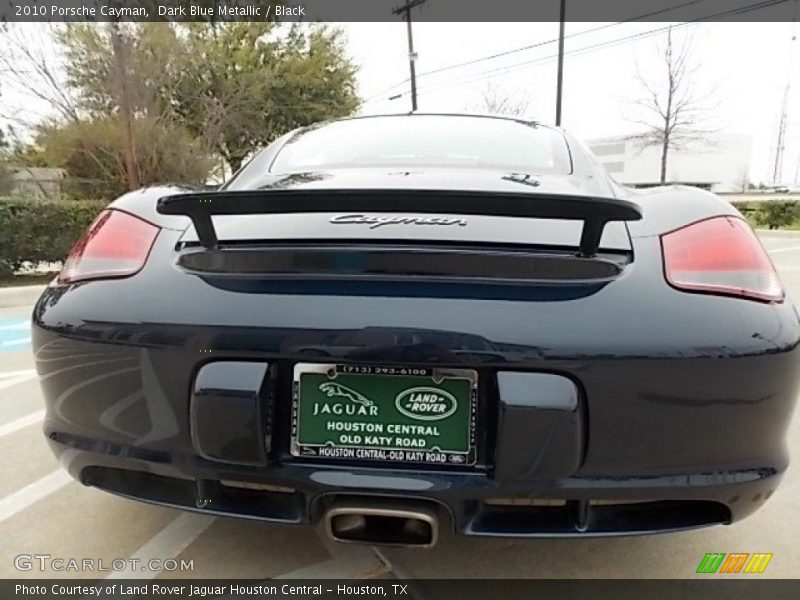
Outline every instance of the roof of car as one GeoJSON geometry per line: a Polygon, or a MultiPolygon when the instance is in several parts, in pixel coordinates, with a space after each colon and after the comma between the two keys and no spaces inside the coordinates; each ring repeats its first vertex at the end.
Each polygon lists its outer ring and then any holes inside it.
{"type": "Polygon", "coordinates": [[[549,126],[534,120],[521,118],[513,115],[508,115],[485,113],[459,112],[430,112],[411,111],[407,112],[366,114],[364,115],[357,115],[334,120],[336,121],[354,120],[387,117],[403,117],[426,116],[451,117],[465,117],[514,121],[522,124],[531,125],[537,125],[549,126]]]}

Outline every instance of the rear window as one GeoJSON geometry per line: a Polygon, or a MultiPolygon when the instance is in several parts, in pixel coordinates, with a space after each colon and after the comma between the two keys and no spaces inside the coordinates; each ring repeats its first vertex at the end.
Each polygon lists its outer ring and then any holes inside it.
{"type": "Polygon", "coordinates": [[[563,136],[559,131],[543,126],[525,124],[509,120],[486,118],[415,115],[356,119],[330,123],[298,132],[279,152],[270,169],[272,173],[283,174],[334,168],[388,167],[461,167],[496,168],[536,173],[568,174],[571,170],[569,152],[563,136]]]}

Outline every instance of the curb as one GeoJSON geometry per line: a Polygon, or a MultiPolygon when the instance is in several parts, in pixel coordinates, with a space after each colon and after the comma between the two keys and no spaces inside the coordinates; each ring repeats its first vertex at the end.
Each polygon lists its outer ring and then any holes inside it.
{"type": "Polygon", "coordinates": [[[46,285],[30,285],[28,286],[6,287],[0,288],[0,309],[11,308],[27,308],[33,305],[46,287],[46,285]]]}

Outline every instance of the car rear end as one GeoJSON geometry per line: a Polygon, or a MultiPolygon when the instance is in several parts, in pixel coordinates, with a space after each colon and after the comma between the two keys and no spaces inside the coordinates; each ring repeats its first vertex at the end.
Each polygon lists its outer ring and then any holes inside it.
{"type": "Polygon", "coordinates": [[[738,271],[714,250],[734,223],[732,245],[758,244],[734,214],[713,222],[724,230],[711,246],[702,242],[710,233],[632,236],[587,258],[576,257],[578,242],[536,245],[537,231],[551,240],[557,219],[525,219],[532,243],[526,245],[385,239],[223,240],[206,249],[173,220],[159,227],[112,205],[80,243],[61,276],[43,293],[34,313],[34,346],[47,404],[46,435],[65,466],[80,481],[124,496],[198,511],[290,523],[323,523],[338,540],[431,545],[440,524],[472,535],[563,536],[649,533],[730,522],[751,513],[772,494],[788,461],[784,437],[797,390],[797,315],[775,288],[769,263],[746,261],[756,250],[749,246],[738,271]]]}
{"type": "Polygon", "coordinates": [[[516,537],[622,535],[662,532],[732,522],[753,513],[774,492],[788,463],[786,433],[798,389],[798,319],[756,237],[733,208],[706,192],[676,187],[632,194],[615,185],[581,146],[558,130],[512,120],[410,115],[339,122],[290,133],[257,155],[230,183],[215,192],[152,188],[128,194],[113,203],[77,244],[59,279],[49,286],[34,309],[33,342],[47,406],[45,434],[69,473],[84,483],[124,496],[194,511],[287,523],[321,524],[337,540],[431,546],[442,526],[462,534],[516,537]]]}

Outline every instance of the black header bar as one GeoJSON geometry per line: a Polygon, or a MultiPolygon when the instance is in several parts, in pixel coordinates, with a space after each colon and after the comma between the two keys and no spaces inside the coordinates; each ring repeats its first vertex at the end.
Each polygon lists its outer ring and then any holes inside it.
{"type": "Polygon", "coordinates": [[[795,600],[800,592],[800,582],[796,580],[764,579],[761,575],[719,577],[709,575],[693,580],[612,580],[585,579],[567,580],[451,579],[429,580],[390,579],[232,580],[189,580],[185,579],[129,580],[50,579],[0,580],[0,596],[5,600],[19,599],[54,600],[209,600],[294,600],[298,599],[343,600],[378,598],[385,600],[465,600],[495,598],[506,600],[580,600],[588,599],[649,600],[750,600],[760,598],[772,600],[795,600]]]}
{"type": "MultiPolygon", "coordinates": [[[[48,0],[0,0],[0,21],[10,22],[163,21],[205,21],[209,22],[278,20],[284,22],[399,22],[399,18],[394,12],[403,0],[48,0]]],[[[566,0],[566,18],[567,22],[716,22],[729,21],[752,22],[770,22],[793,21],[797,3],[793,0],[566,0]]],[[[431,0],[414,9],[414,20],[425,22],[559,22],[561,0],[431,0]]]]}

